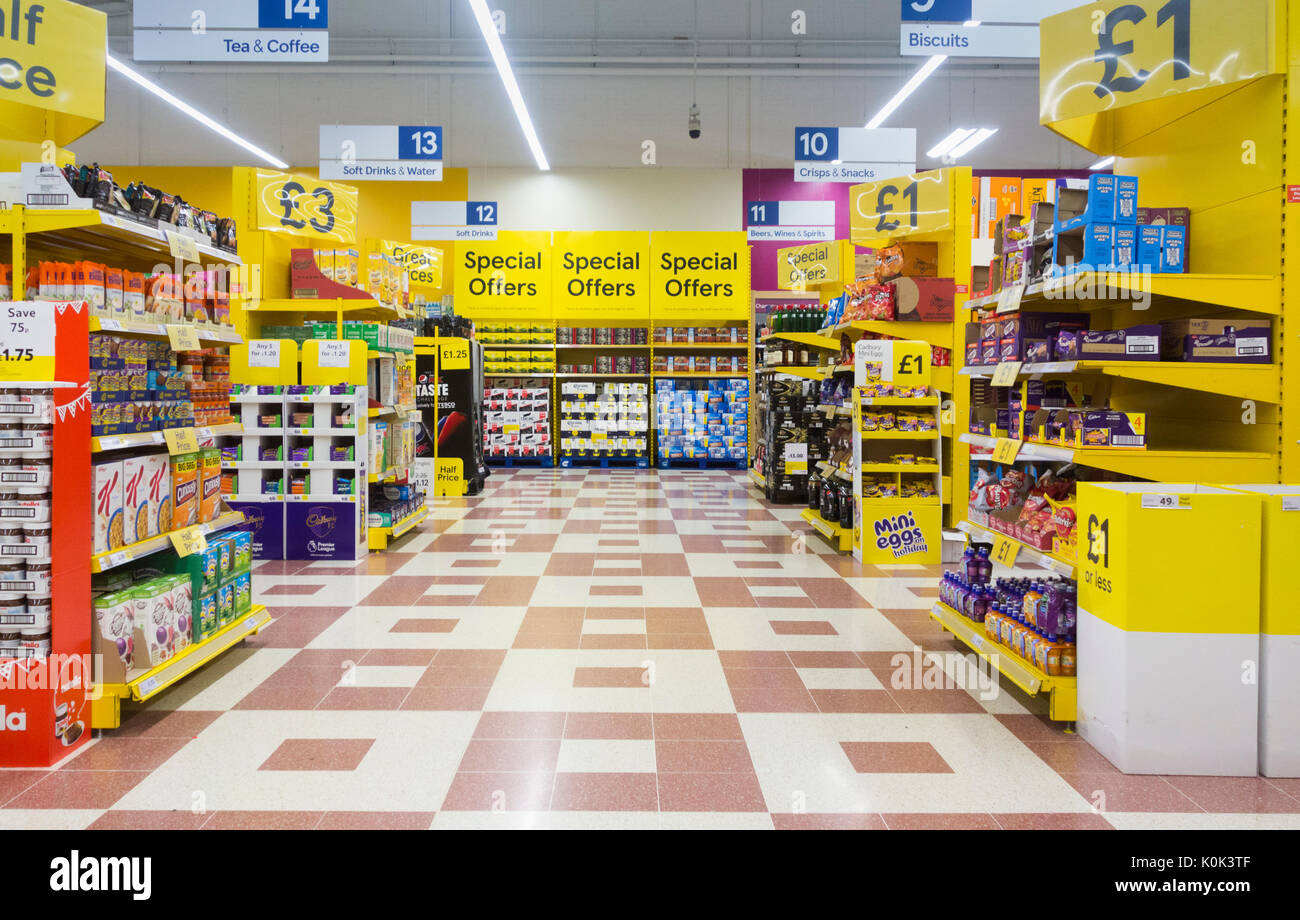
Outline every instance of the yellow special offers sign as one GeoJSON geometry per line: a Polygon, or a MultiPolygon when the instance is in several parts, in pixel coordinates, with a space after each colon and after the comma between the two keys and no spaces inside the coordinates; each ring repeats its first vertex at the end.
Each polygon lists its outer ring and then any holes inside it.
{"type": "Polygon", "coordinates": [[[1104,0],[1044,18],[1040,26],[1040,121],[1046,125],[1214,87],[1222,87],[1283,70],[1277,51],[1277,0],[1104,0]]]}
{"type": "Polygon", "coordinates": [[[388,240],[376,240],[370,242],[370,250],[391,257],[407,272],[410,286],[442,290],[444,281],[444,255],[442,249],[388,240]]]}
{"type": "Polygon", "coordinates": [[[850,192],[851,242],[860,245],[877,244],[884,240],[931,233],[948,229],[950,225],[951,203],[950,170],[940,169],[852,186],[850,192]]]}
{"type": "Polygon", "coordinates": [[[648,320],[650,297],[650,238],[648,233],[630,232],[556,232],[552,249],[552,283],[555,316],[561,321],[606,317],[630,320],[648,320]]]}
{"type": "Polygon", "coordinates": [[[496,240],[457,243],[455,252],[454,293],[457,312],[475,319],[499,317],[528,317],[543,320],[552,318],[552,269],[551,234],[547,232],[501,232],[496,240]]]}
{"type": "Polygon", "coordinates": [[[651,316],[656,322],[661,318],[729,319],[746,317],[749,313],[750,269],[748,243],[744,232],[680,232],[652,232],[650,277],[651,293],[651,316]]]}
{"type": "Polygon", "coordinates": [[[782,290],[800,291],[828,284],[842,283],[842,270],[845,263],[852,265],[852,257],[845,258],[845,249],[852,245],[844,241],[830,241],[815,244],[779,249],[777,254],[778,288],[782,290]]]}
{"type": "Polygon", "coordinates": [[[105,94],[106,13],[64,0],[45,0],[39,3],[14,0],[0,4],[0,127],[7,139],[34,142],[52,140],[58,145],[66,145],[103,122],[105,94]]]}
{"type": "Polygon", "coordinates": [[[358,217],[358,191],[356,187],[305,176],[258,169],[256,174],[257,229],[282,232],[345,243],[355,243],[358,217]]]}

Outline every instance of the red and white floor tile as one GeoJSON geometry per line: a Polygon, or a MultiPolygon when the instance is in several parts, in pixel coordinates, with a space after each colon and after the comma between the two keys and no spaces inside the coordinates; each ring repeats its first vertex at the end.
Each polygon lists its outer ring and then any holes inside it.
{"type": "Polygon", "coordinates": [[[805,528],[797,507],[768,505],[742,472],[501,470],[478,498],[435,500],[429,520],[390,551],[357,563],[261,563],[255,591],[276,617],[271,627],[143,708],[56,770],[0,770],[0,827],[353,828],[1300,828],[1300,779],[1124,776],[1080,739],[1045,719],[1045,703],[1006,686],[989,685],[926,614],[936,592],[938,566],[858,566],[805,528]]]}

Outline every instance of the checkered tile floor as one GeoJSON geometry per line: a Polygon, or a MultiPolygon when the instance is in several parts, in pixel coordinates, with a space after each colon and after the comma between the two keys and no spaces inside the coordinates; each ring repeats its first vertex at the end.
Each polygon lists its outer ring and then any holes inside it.
{"type": "Polygon", "coordinates": [[[1077,737],[1045,720],[1045,702],[986,682],[925,614],[936,592],[937,566],[863,567],[835,552],[800,521],[798,507],[768,505],[741,472],[501,470],[479,498],[439,501],[420,530],[362,563],[262,563],[255,576],[256,593],[277,618],[267,630],[143,708],[56,771],[0,770],[0,827],[451,828],[1109,828],[1300,827],[1300,780],[1124,776],[1077,737]]]}

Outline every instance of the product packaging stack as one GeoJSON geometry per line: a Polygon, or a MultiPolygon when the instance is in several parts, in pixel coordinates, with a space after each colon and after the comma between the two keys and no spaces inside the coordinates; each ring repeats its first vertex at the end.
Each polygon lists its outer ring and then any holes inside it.
{"type": "Polygon", "coordinates": [[[809,454],[809,425],[818,417],[816,383],[801,378],[772,375],[763,385],[759,393],[763,427],[759,447],[761,471],[766,478],[766,489],[770,500],[786,503],[800,503],[807,499],[808,472],[811,461],[809,454]]]}
{"type": "Polygon", "coordinates": [[[490,388],[486,391],[484,403],[484,453],[489,460],[509,458],[536,459],[552,457],[551,433],[550,388],[542,386],[524,386],[508,388],[490,388]]]}
{"type": "Polygon", "coordinates": [[[658,451],[660,460],[743,460],[747,459],[749,400],[748,380],[711,380],[702,385],[694,385],[690,381],[661,380],[655,381],[656,413],[658,433],[658,451]]]}
{"type": "Polygon", "coordinates": [[[165,450],[112,454],[96,459],[92,466],[93,554],[101,554],[197,524],[210,522],[221,515],[222,460],[219,448],[202,448],[196,453],[168,454],[165,450]]]}
{"type": "Polygon", "coordinates": [[[55,411],[53,389],[38,383],[20,386],[0,385],[0,658],[44,658],[50,654],[52,631],[52,513],[54,492],[52,443],[55,411]]]}
{"type": "Polygon", "coordinates": [[[385,484],[372,486],[370,491],[368,528],[391,528],[409,518],[425,505],[426,494],[416,486],[411,484],[385,484]]]}
{"type": "Polygon", "coordinates": [[[647,384],[634,382],[600,383],[586,382],[565,382],[561,387],[560,445],[563,458],[582,459],[613,457],[646,457],[648,449],[650,407],[647,384]]]}

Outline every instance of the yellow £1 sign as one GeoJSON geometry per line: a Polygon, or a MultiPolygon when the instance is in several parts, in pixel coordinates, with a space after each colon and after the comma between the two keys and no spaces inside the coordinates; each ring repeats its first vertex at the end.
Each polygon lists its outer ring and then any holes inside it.
{"type": "Polygon", "coordinates": [[[1277,28],[1274,0],[1107,0],[1101,0],[1042,19],[1040,26],[1040,121],[1045,124],[1111,111],[1118,108],[1282,72],[1283,61],[1275,53],[1277,28]]]}
{"type": "Polygon", "coordinates": [[[358,190],[353,186],[298,175],[260,170],[256,170],[256,190],[257,229],[283,232],[346,243],[356,242],[358,190]]]}
{"type": "Polygon", "coordinates": [[[950,226],[951,201],[950,170],[939,169],[853,186],[850,191],[851,240],[857,244],[877,243],[882,240],[944,230],[950,226]]]}

